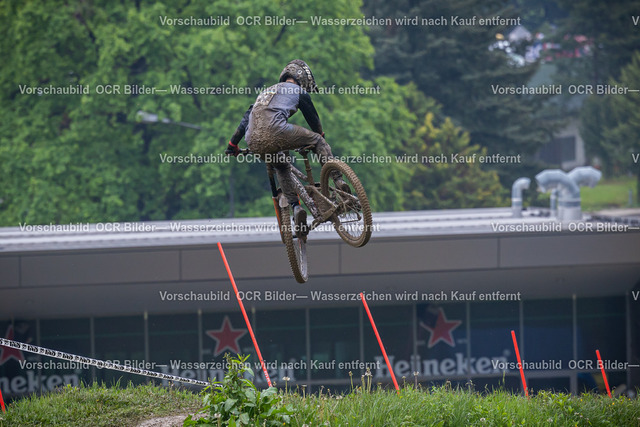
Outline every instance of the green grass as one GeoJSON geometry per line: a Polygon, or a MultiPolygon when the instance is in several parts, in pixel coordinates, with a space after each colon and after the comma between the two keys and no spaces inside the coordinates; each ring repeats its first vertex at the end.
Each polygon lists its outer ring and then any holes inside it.
{"type": "Polygon", "coordinates": [[[109,387],[95,384],[90,386],[73,387],[67,386],[57,391],[41,396],[34,396],[13,402],[7,405],[7,413],[0,413],[0,426],[38,426],[45,425],[68,426],[135,426],[141,420],[168,415],[193,412],[201,407],[202,399],[193,392],[149,385],[118,387],[109,387]]]}
{"type": "Polygon", "coordinates": [[[486,394],[442,387],[438,387],[427,390],[404,388],[399,395],[392,391],[374,391],[370,393],[354,393],[344,396],[332,396],[328,394],[303,398],[299,396],[291,396],[285,399],[297,409],[292,426],[317,426],[321,425],[340,426],[546,426],[550,425],[561,426],[640,426],[640,401],[624,398],[611,399],[604,396],[592,395],[572,396],[565,394],[541,392],[529,399],[502,391],[496,391],[486,394]]]}
{"type": "Polygon", "coordinates": [[[604,180],[597,184],[594,188],[584,187],[581,188],[582,209],[585,211],[593,211],[610,208],[623,208],[630,207],[628,203],[629,199],[628,193],[630,188],[632,191],[634,207],[639,207],[636,194],[637,188],[637,177],[621,177],[604,180]]]}
{"type": "MultiPolygon", "coordinates": [[[[596,395],[572,396],[560,393],[540,392],[530,399],[503,391],[481,393],[444,386],[427,389],[402,388],[400,395],[393,391],[379,389],[368,392],[359,387],[347,395],[335,395],[325,390],[310,396],[288,392],[283,395],[285,403],[294,406],[291,426],[520,426],[640,426],[640,401],[596,395]]],[[[106,388],[102,385],[78,388],[66,387],[59,392],[20,400],[9,405],[0,426],[60,425],[65,426],[133,426],[145,419],[159,416],[198,411],[202,406],[202,397],[191,392],[150,386],[119,388],[106,388]]]]}

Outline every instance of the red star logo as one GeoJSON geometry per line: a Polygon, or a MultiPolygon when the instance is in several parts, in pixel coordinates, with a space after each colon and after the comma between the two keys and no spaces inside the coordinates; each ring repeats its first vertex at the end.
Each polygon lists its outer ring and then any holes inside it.
{"type": "MultiPolygon", "coordinates": [[[[0,366],[10,359],[13,358],[18,361],[25,361],[24,356],[21,350],[8,347],[0,347],[0,366]]],[[[14,339],[14,334],[13,325],[9,325],[5,334],[5,339],[13,341],[14,339]]]]}
{"type": "Polygon", "coordinates": [[[437,344],[441,340],[448,344],[449,346],[454,347],[455,345],[454,340],[451,332],[458,327],[462,322],[460,321],[448,321],[442,308],[439,308],[436,322],[433,328],[420,321],[420,326],[429,331],[431,335],[428,344],[428,348],[431,348],[437,344]]]}
{"type": "Polygon", "coordinates": [[[240,353],[240,350],[238,340],[248,332],[244,329],[233,329],[228,316],[225,316],[221,328],[216,330],[207,330],[205,333],[210,337],[216,341],[216,344],[214,352],[214,358],[226,350],[227,349],[236,354],[240,353]]]}

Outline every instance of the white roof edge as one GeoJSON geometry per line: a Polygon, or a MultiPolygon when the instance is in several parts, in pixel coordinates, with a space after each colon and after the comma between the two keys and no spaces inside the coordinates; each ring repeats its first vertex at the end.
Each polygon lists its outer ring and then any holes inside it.
{"type": "MultiPolygon", "coordinates": [[[[208,245],[219,242],[244,244],[281,242],[275,217],[258,217],[254,218],[230,218],[139,222],[50,224],[0,228],[0,253],[15,253],[29,251],[44,251],[94,249],[208,245]]],[[[385,238],[419,236],[450,236],[504,234],[505,230],[498,230],[496,225],[522,224],[531,225],[556,222],[544,214],[544,210],[535,208],[524,212],[523,218],[512,218],[510,207],[498,208],[389,212],[373,213],[374,238],[385,238]]],[[[310,239],[339,241],[339,237],[328,222],[312,232],[310,239]]]]}

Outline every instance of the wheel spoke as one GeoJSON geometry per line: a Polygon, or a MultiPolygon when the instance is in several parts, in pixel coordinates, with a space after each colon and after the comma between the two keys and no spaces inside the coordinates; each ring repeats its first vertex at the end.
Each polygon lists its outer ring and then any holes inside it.
{"type": "Polygon", "coordinates": [[[353,246],[359,247],[367,243],[371,235],[371,213],[367,197],[363,187],[352,169],[343,162],[333,161],[324,165],[321,174],[321,185],[323,194],[332,200],[338,207],[332,219],[335,229],[344,241],[353,246]],[[349,188],[346,192],[344,187],[338,188],[333,179],[338,171],[349,188]]]}

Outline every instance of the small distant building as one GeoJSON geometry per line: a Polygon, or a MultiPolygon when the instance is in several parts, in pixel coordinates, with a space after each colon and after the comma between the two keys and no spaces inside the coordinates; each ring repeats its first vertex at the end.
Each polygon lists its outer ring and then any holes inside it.
{"type": "Polygon", "coordinates": [[[518,43],[524,41],[532,41],[532,34],[524,26],[520,25],[514,28],[507,36],[508,40],[512,43],[518,43]]]}
{"type": "Polygon", "coordinates": [[[583,166],[587,164],[587,160],[584,142],[580,134],[579,127],[579,120],[574,118],[562,129],[554,135],[552,141],[541,148],[538,154],[538,158],[546,163],[557,166],[564,170],[569,170],[579,166],[583,166]]]}
{"type": "MultiPolygon", "coordinates": [[[[579,166],[584,166],[589,163],[587,158],[584,141],[580,133],[580,122],[578,112],[587,95],[574,95],[568,102],[566,106],[569,110],[571,115],[566,118],[567,124],[555,133],[550,141],[541,148],[536,154],[537,159],[549,165],[560,168],[566,171],[579,166]]],[[[533,76],[528,85],[532,87],[536,87],[546,85],[553,85],[552,75],[556,72],[555,64],[547,62],[541,64],[538,70],[533,76]]],[[[555,95],[548,101],[552,103],[559,103],[561,95],[555,95]]],[[[564,94],[568,89],[564,86],[562,90],[564,94]]]]}

